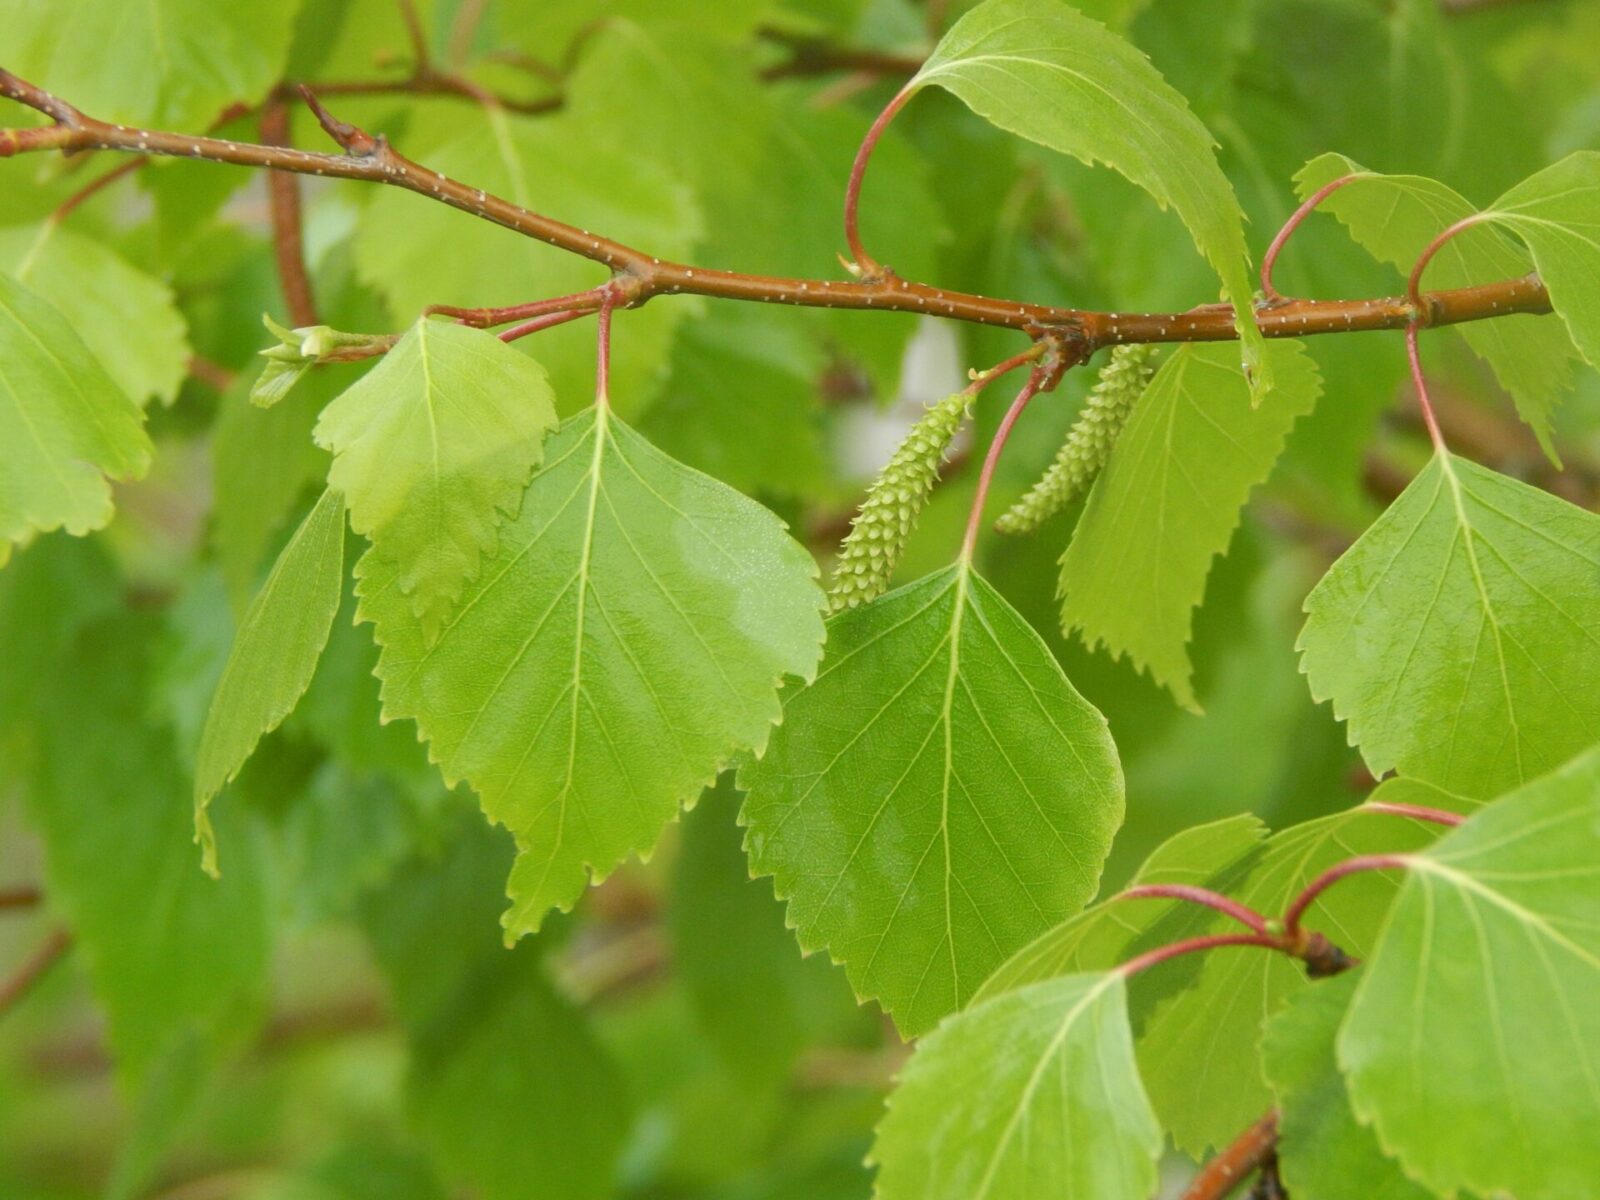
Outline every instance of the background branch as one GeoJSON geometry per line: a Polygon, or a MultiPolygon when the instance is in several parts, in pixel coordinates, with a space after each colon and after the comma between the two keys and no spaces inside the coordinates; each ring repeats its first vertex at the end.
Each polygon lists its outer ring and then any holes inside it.
{"type": "Polygon", "coordinates": [[[57,928],[48,935],[11,974],[0,981],[0,1017],[14,1007],[68,950],[72,942],[72,934],[64,928],[57,928]]]}

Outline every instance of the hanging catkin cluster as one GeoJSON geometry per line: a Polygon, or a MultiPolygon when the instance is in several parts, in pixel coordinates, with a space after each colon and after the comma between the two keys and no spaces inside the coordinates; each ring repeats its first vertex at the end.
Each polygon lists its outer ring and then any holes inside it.
{"type": "Polygon", "coordinates": [[[930,407],[903,440],[870,489],[844,541],[836,565],[830,595],[831,608],[835,612],[870,600],[886,591],[888,580],[938,475],[945,451],[961,424],[974,397],[968,391],[953,394],[930,407]]]}
{"type": "Polygon", "coordinates": [[[1143,393],[1154,371],[1155,347],[1146,345],[1116,346],[1055,458],[1041,479],[996,521],[996,530],[1015,535],[1032,531],[1086,491],[1108,459],[1112,447],[1139,396],[1143,393]]]}

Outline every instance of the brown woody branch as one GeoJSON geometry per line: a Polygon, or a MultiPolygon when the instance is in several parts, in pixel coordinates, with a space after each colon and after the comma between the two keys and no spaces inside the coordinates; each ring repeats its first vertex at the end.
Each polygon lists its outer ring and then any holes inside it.
{"type": "Polygon", "coordinates": [[[16,1005],[67,951],[72,944],[72,934],[64,928],[58,928],[49,934],[10,975],[0,980],[0,1016],[16,1005]]]}
{"type": "MultiPolygon", "coordinates": [[[[614,277],[608,293],[634,308],[659,295],[683,294],[809,307],[922,313],[1053,337],[1087,351],[1117,343],[1220,341],[1237,337],[1231,310],[1216,303],[1177,313],[1103,313],[974,295],[902,279],[886,267],[868,278],[850,281],[765,276],[702,268],[660,259],[634,247],[526,209],[403,157],[386,140],[335,118],[302,88],[325,130],[346,152],[331,154],[114,125],[91,118],[34,85],[0,69],[0,94],[52,117],[53,125],[24,129],[0,129],[0,157],[52,148],[71,153],[102,149],[196,159],[310,175],[378,183],[409,190],[607,267],[614,277]]],[[[1446,325],[1513,314],[1550,312],[1548,292],[1535,276],[1422,295],[1421,310],[1404,296],[1357,300],[1291,300],[1257,307],[1257,321],[1266,337],[1281,337],[1446,325]]],[[[599,300],[583,301],[582,311],[598,310],[599,300]]]]}
{"type": "Polygon", "coordinates": [[[1266,1115],[1246,1130],[1235,1141],[1215,1155],[1197,1175],[1183,1195],[1181,1200],[1223,1200],[1251,1175],[1273,1159],[1277,1144],[1277,1114],[1273,1112],[1266,1115]]]}
{"type": "Polygon", "coordinates": [[[11,909],[30,909],[38,906],[42,900],[42,893],[37,887],[24,885],[0,889],[0,911],[11,909]]]}
{"type": "MultiPolygon", "coordinates": [[[[270,216],[277,273],[291,323],[299,328],[319,324],[313,294],[304,258],[302,210],[299,180],[293,173],[269,172],[267,179],[270,216]]],[[[264,106],[260,119],[260,132],[263,143],[283,147],[291,146],[291,133],[288,108],[282,99],[275,95],[264,106]]]]}

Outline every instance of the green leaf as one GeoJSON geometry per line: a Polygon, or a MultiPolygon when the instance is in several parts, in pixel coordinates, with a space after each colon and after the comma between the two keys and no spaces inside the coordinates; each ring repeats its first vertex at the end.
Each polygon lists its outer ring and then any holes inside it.
{"type": "Polygon", "coordinates": [[[705,318],[685,325],[675,342],[669,374],[662,393],[641,421],[640,430],[662,449],[684,462],[750,494],[803,495],[822,490],[829,476],[817,386],[827,363],[823,351],[800,325],[773,320],[756,306],[731,304],[711,307],[705,318]]]}
{"type": "MultiPolygon", "coordinates": [[[[439,171],[528,208],[578,224],[666,259],[690,259],[702,222],[692,195],[678,179],[655,164],[615,150],[607,127],[567,115],[533,118],[510,116],[496,109],[468,117],[456,106],[429,119],[420,113],[402,142],[407,153],[439,171]]],[[[603,267],[427,199],[383,188],[366,209],[354,239],[359,273],[385,295],[397,320],[408,324],[428,305],[506,306],[568,294],[600,285],[608,277],[603,267]]],[[[698,304],[691,298],[680,297],[617,317],[610,393],[624,415],[642,411],[669,355],[674,326],[698,304]]],[[[594,323],[585,321],[539,333],[532,341],[561,398],[592,395],[595,347],[594,323]]]]}
{"type": "Polygon", "coordinates": [[[345,504],[341,494],[330,487],[287,544],[243,618],[207,716],[197,756],[194,791],[196,838],[202,845],[206,871],[216,874],[216,844],[207,811],[212,798],[235,777],[263,735],[281,724],[310,683],[339,605],[343,579],[345,504]]]}
{"type": "Polygon", "coordinates": [[[126,396],[56,308],[8,276],[0,275],[0,544],[24,541],[34,533],[63,528],[77,536],[108,524],[113,512],[108,478],[135,479],[148,469],[152,451],[138,407],[126,396]]]}
{"type": "Polygon", "coordinates": [[[505,871],[509,838],[470,820],[438,852],[411,860],[365,905],[365,922],[412,1054],[404,1085],[404,1104],[410,1124],[446,1176],[483,1200],[524,1200],[533,1181],[540,1200],[599,1200],[614,1195],[613,1175],[629,1119],[630,1102],[614,1064],[601,1048],[583,1015],[551,988],[537,941],[507,952],[494,936],[495,882],[505,871]]]}
{"type": "MultiPolygon", "coordinates": [[[[1188,912],[1182,901],[1165,899],[1123,900],[1117,892],[1038,937],[1006,961],[984,984],[973,1000],[974,1005],[1013,989],[1073,972],[1107,970],[1156,945],[1176,939],[1162,934],[1175,914],[1188,912]]],[[[1205,885],[1219,875],[1239,867],[1259,851],[1267,830],[1259,819],[1248,813],[1183,830],[1159,846],[1145,861],[1127,887],[1155,884],[1205,885]]]]}
{"type": "Polygon", "coordinates": [[[907,1037],[930,1029],[941,1017],[966,1005],[990,972],[1023,944],[1080,907],[1091,896],[1123,806],[1122,774],[1104,718],[1076,692],[1037,633],[964,561],[828,621],[829,653],[815,682],[786,700],[783,719],[763,760],[744,768],[746,843],[754,872],[770,875],[807,952],[824,947],[844,965],[858,996],[879,999],[907,1037]]]}
{"type": "Polygon", "coordinates": [[[251,829],[234,827],[241,868],[214,882],[193,868],[190,821],[179,802],[186,782],[169,736],[147,722],[147,671],[142,657],[151,631],[136,618],[120,614],[85,629],[34,682],[39,721],[36,762],[27,780],[31,812],[44,844],[48,896],[74,932],[79,954],[107,1016],[109,1041],[124,1082],[135,1086],[164,1068],[163,1059],[184,1039],[195,1035],[212,1052],[236,1044],[252,1030],[250,1016],[264,998],[271,947],[270,900],[251,829]]]}
{"type": "Polygon", "coordinates": [[[523,954],[517,970],[498,972],[502,979],[478,980],[476,987],[419,1033],[405,1091],[408,1113],[445,1174],[471,1184],[473,1194],[487,1200],[524,1200],[535,1180],[540,1200],[603,1200],[616,1194],[611,1176],[628,1127],[627,1098],[620,1079],[578,1011],[554,992],[531,955],[523,954]]]}
{"type": "Polygon", "coordinates": [[[65,98],[88,115],[117,124],[200,131],[231,102],[256,102],[281,75],[289,45],[296,0],[267,0],[246,4],[218,4],[203,0],[149,0],[135,5],[116,0],[75,0],[66,6],[27,0],[0,0],[0,28],[7,30],[6,65],[13,72],[65,98]]]}
{"type": "Polygon", "coordinates": [[[1371,1128],[1360,1124],[1351,1110],[1346,1085],[1335,1060],[1335,1038],[1361,974],[1351,972],[1303,991],[1268,1022],[1263,1039],[1263,1066],[1276,1094],[1279,1117],[1277,1149],[1280,1177],[1296,1200],[1425,1200],[1433,1194],[1407,1178],[1395,1162],[1384,1155],[1371,1128]]]}
{"type": "Polygon", "coordinates": [[[396,585],[395,568],[369,553],[358,567],[363,618],[376,621],[386,718],[415,717],[447,779],[473,783],[490,818],[511,828],[521,850],[509,884],[514,904],[503,920],[511,937],[537,929],[550,907],[570,908],[591,876],[598,880],[631,853],[649,851],[664,824],[738,753],[760,748],[781,712],[776,689],[784,676],[813,673],[823,637],[815,564],[773,515],[742,495],[668,458],[602,408],[568,419],[552,437],[517,517],[502,527],[499,548],[430,644],[396,585]]]}
{"type": "Polygon", "coordinates": [[[701,1033],[746,1085],[786,1084],[795,1057],[810,1041],[876,1021],[857,1005],[842,973],[822,956],[800,957],[768,881],[751,880],[736,819],[740,797],[726,773],[685,818],[668,913],[673,940],[673,964],[685,987],[701,1033]]]}
{"type": "Polygon", "coordinates": [[[1600,982],[1600,751],[1592,751],[1486,808],[1423,852],[1407,858],[1407,874],[1379,943],[1365,966],[1336,1048],[1357,1113],[1415,1177],[1440,1193],[1514,1194],[1521,1200],[1584,1200],[1600,1192],[1600,982]]]}
{"type": "Polygon", "coordinates": [[[1217,273],[1236,312],[1252,393],[1258,398],[1271,386],[1271,364],[1265,361],[1265,344],[1255,324],[1242,213],[1231,186],[1216,160],[1212,136],[1138,49],[1103,26],[1055,0],[986,0],[954,24],[908,86],[913,89],[935,84],[948,89],[993,124],[1090,164],[1105,163],[1144,189],[1163,207],[1172,205],[1217,273]]]}
{"type": "Polygon", "coordinates": [[[1395,770],[1464,794],[1488,797],[1540,775],[1600,739],[1600,634],[1600,518],[1542,491],[1452,455],[1439,454],[1421,472],[1375,524],[1337,561],[1305,601],[1308,616],[1299,643],[1312,694],[1319,701],[1333,699],[1335,714],[1349,722],[1349,736],[1376,775],[1395,770]]]}
{"type": "Polygon", "coordinates": [[[882,1200],[989,1200],[1002,1197],[1058,1197],[1062,1200],[1146,1200],[1156,1189],[1161,1136],[1134,1062],[1123,978],[1117,973],[1068,975],[1013,991],[958,1015],[921,1040],[888,1103],[871,1155],[879,1167],[876,1194],[882,1200]]]}
{"type": "MultiPolygon", "coordinates": [[[[1246,947],[1215,951],[1205,956],[1191,986],[1160,1003],[1140,1034],[1139,1059],[1155,1108],[1179,1149],[1199,1158],[1209,1146],[1223,1146],[1271,1105],[1271,1093],[1261,1069],[1257,1048],[1264,1021],[1308,984],[1302,966],[1282,955],[1246,947]]],[[[1332,864],[1357,854],[1402,851],[1426,844],[1438,835],[1440,826],[1358,808],[1284,829],[1269,840],[1244,880],[1228,886],[1228,895],[1270,917],[1281,914],[1304,886],[1332,864]]],[[[1391,875],[1372,873],[1330,891],[1316,907],[1309,924],[1353,957],[1365,956],[1374,941],[1397,883],[1391,875]]],[[[1369,799],[1408,802],[1460,812],[1469,802],[1424,784],[1398,779],[1385,782],[1369,799]]],[[[1205,909],[1193,908],[1193,924],[1173,931],[1171,940],[1208,933],[1239,932],[1239,926],[1205,909]]]]}
{"type": "MultiPolygon", "coordinates": [[[[1331,194],[1320,207],[1340,219],[1356,242],[1378,259],[1396,267],[1405,279],[1423,251],[1440,231],[1477,211],[1474,205],[1446,185],[1421,176],[1372,173],[1343,155],[1327,154],[1308,162],[1295,178],[1302,199],[1343,175],[1358,174],[1362,179],[1331,194]]],[[[1573,385],[1572,361],[1577,352],[1562,325],[1546,318],[1523,314],[1450,326],[1491,368],[1551,458],[1550,416],[1573,385]]],[[[1431,261],[1423,282],[1428,290],[1458,288],[1523,277],[1534,268],[1530,255],[1505,234],[1486,225],[1469,228],[1451,238],[1431,261]]]]}
{"type": "Polygon", "coordinates": [[[1488,212],[1496,223],[1509,228],[1526,244],[1550,294],[1551,302],[1587,362],[1600,368],[1600,294],[1596,294],[1600,270],[1600,152],[1580,150],[1512,187],[1491,205],[1488,212]]]}
{"type": "Polygon", "coordinates": [[[314,485],[319,487],[328,474],[329,456],[317,447],[311,436],[320,410],[345,380],[329,373],[315,376],[284,401],[264,410],[248,402],[248,384],[241,380],[221,399],[211,438],[214,544],[234,612],[242,615],[257,583],[267,554],[294,513],[296,502],[314,485]]]}
{"type": "Polygon", "coordinates": [[[542,457],[544,438],[556,421],[553,396],[543,368],[485,331],[421,318],[375,368],[324,409],[316,427],[316,442],[336,454],[328,481],[348,498],[352,528],[369,538],[377,554],[396,563],[398,584],[431,637],[485,559],[494,556],[500,522],[515,514],[528,481],[542,457]]]}
{"type": "Polygon", "coordinates": [[[72,313],[72,324],[103,367],[134,402],[142,407],[153,397],[170,405],[188,373],[187,327],[169,286],[136,268],[100,242],[63,228],[59,221],[49,220],[35,227],[16,227],[0,230],[0,267],[64,313],[72,313]]]}
{"type": "Polygon", "coordinates": [[[1202,599],[1212,560],[1226,549],[1250,491],[1268,476],[1296,419],[1313,409],[1322,386],[1314,363],[1297,342],[1273,342],[1265,353],[1275,381],[1272,404],[1255,407],[1231,346],[1184,345],[1167,358],[1137,404],[1089,498],[1061,564],[1062,627],[1081,629],[1088,644],[1099,644],[1145,668],[1185,706],[1198,712],[1188,652],[1193,611],[1202,599]]]}

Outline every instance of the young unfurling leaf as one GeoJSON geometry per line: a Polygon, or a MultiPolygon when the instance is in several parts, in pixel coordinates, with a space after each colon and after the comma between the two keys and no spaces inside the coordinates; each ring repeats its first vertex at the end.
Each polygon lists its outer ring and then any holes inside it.
{"type": "Polygon", "coordinates": [[[1046,474],[995,523],[997,531],[1018,534],[1030,532],[1085,493],[1106,462],[1134,404],[1152,378],[1157,348],[1149,345],[1128,345],[1115,348],[1046,474]]]}
{"type": "Polygon", "coordinates": [[[864,603],[883,593],[906,542],[937,478],[944,453],[966,416],[973,397],[967,390],[953,394],[932,406],[912,428],[872,486],[842,546],[830,592],[831,608],[836,611],[864,603]]]}

